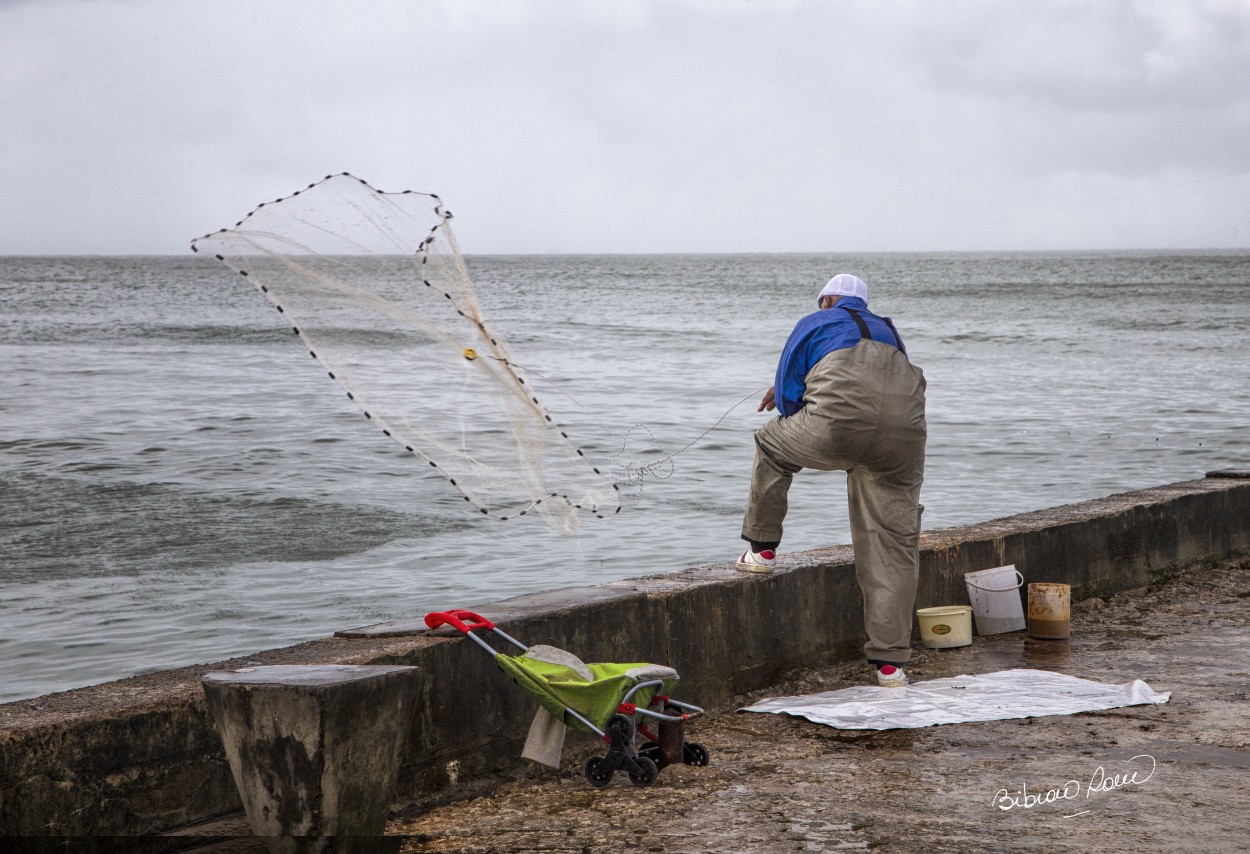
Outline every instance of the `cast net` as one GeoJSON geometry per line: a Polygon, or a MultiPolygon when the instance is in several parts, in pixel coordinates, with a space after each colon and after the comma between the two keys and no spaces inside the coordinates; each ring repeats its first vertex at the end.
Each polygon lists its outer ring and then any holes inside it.
{"type": "Polygon", "coordinates": [[[413,192],[386,193],[347,173],[327,177],[290,196],[260,205],[235,226],[192,240],[192,251],[210,254],[244,276],[284,315],[316,360],[381,432],[438,473],[483,515],[502,520],[537,512],[561,533],[572,534],[584,513],[600,517],[620,511],[619,487],[592,464],[544,404],[540,378],[527,373],[515,361],[507,343],[484,321],[476,292],[450,229],[451,214],[436,195],[413,192]]]}

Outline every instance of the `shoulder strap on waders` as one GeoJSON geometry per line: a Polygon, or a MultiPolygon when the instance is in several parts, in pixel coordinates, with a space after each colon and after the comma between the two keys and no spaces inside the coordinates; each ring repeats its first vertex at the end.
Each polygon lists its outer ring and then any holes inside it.
{"type": "MultiPolygon", "coordinates": [[[[861,334],[861,338],[865,340],[873,340],[870,331],[859,311],[848,306],[838,306],[851,315],[858,327],[861,334]]],[[[892,322],[889,318],[881,318],[889,329],[894,339],[895,346],[906,355],[906,350],[897,331],[892,322]]]]}

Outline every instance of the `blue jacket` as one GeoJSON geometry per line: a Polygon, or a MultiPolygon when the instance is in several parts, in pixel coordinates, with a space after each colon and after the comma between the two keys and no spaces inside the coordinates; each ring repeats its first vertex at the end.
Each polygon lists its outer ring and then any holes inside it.
{"type": "Polygon", "coordinates": [[[872,340],[880,341],[897,347],[907,353],[888,318],[883,318],[869,312],[864,301],[853,297],[843,297],[836,306],[807,315],[798,322],[787,340],[778,364],[774,386],[776,407],[781,416],[792,416],[804,406],[805,377],[814,365],[831,352],[852,347],[859,343],[864,337],[854,317],[848,308],[856,311],[864,322],[872,340]]]}

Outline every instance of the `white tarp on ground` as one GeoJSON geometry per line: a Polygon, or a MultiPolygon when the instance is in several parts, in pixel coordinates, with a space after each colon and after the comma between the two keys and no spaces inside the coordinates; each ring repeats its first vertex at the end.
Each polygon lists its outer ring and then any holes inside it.
{"type": "Polygon", "coordinates": [[[838,728],[878,730],[921,727],[942,724],[1070,714],[1142,704],[1160,704],[1168,702],[1171,692],[1157,693],[1139,679],[1122,685],[1111,685],[1051,672],[1028,669],[1015,669],[976,676],[966,675],[911,684],[905,688],[855,687],[810,695],[766,699],[740,711],[789,714],[838,728]]]}

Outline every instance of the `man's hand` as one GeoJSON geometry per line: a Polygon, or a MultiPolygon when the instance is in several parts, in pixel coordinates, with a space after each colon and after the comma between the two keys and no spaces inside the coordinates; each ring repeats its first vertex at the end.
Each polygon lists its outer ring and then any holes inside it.
{"type": "Polygon", "coordinates": [[[776,408],[775,399],[775,391],[774,387],[770,387],[764,395],[757,408],[757,412],[768,411],[772,411],[776,408]]]}

